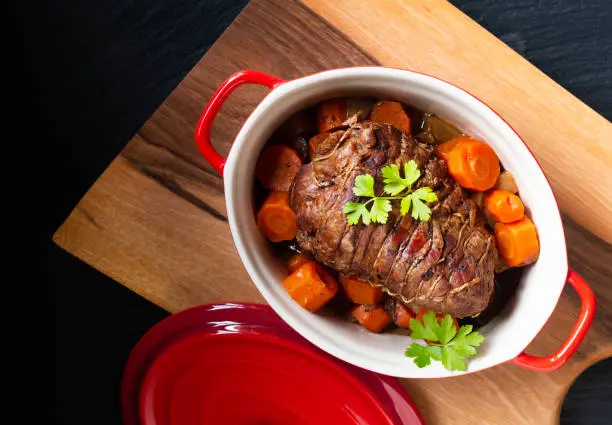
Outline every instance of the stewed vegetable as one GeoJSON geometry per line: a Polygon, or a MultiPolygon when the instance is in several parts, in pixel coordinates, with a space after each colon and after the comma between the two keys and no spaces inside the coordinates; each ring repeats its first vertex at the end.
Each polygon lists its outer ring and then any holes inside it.
{"type": "Polygon", "coordinates": [[[313,262],[312,258],[308,254],[304,253],[297,253],[292,256],[289,259],[286,266],[287,270],[290,274],[297,270],[303,265],[307,263],[313,262]]]}
{"type": "Polygon", "coordinates": [[[375,305],[381,302],[383,294],[381,286],[376,286],[364,281],[359,280],[353,276],[341,276],[340,282],[346,294],[350,300],[357,304],[366,305],[375,305]]]}
{"type": "Polygon", "coordinates": [[[287,192],[271,192],[268,196],[257,214],[257,224],[263,235],[273,242],[280,242],[294,239],[297,231],[296,215],[289,205],[287,192]]]}
{"type": "Polygon", "coordinates": [[[535,226],[528,217],[524,217],[516,222],[506,224],[504,223],[496,223],[494,229],[495,234],[501,256],[508,265],[513,267],[528,264],[536,260],[539,254],[539,243],[535,226]]]}
{"type": "Polygon", "coordinates": [[[273,145],[266,148],[259,157],[256,167],[256,175],[259,180],[266,189],[272,191],[288,191],[293,180],[299,169],[302,165],[302,161],[296,150],[284,145],[273,145]]]}
{"type": "Polygon", "coordinates": [[[356,305],[352,310],[352,314],[356,321],[371,332],[378,333],[385,329],[392,321],[391,315],[385,310],[383,306],[376,306],[356,305]]]}
{"type": "Polygon", "coordinates": [[[335,279],[320,265],[314,262],[303,264],[303,265],[283,280],[283,285],[291,297],[302,307],[312,312],[316,312],[335,296],[338,290],[338,285],[335,279]]]}
{"type": "Polygon", "coordinates": [[[449,173],[462,187],[477,191],[484,191],[489,189],[494,186],[500,174],[500,165],[497,156],[491,147],[487,144],[481,141],[475,139],[462,137],[461,140],[453,140],[446,142],[452,146],[445,154],[449,173]]]}
{"type": "Polygon", "coordinates": [[[319,133],[324,133],[335,129],[341,127],[347,118],[347,112],[348,108],[347,99],[343,98],[336,99],[332,99],[321,102],[317,108],[317,122],[319,133]]]}
{"type": "Polygon", "coordinates": [[[489,215],[496,221],[502,223],[511,223],[520,220],[524,215],[524,206],[520,198],[515,194],[503,189],[494,189],[487,194],[484,199],[484,205],[489,215]]]}
{"type": "Polygon", "coordinates": [[[408,134],[411,132],[411,122],[410,118],[402,106],[399,102],[385,101],[380,101],[373,108],[370,119],[373,122],[390,124],[396,128],[408,134]]]}
{"type": "Polygon", "coordinates": [[[410,328],[410,321],[416,317],[413,311],[406,306],[400,302],[394,302],[394,321],[397,326],[401,328],[408,329],[410,328]]]}
{"type": "Polygon", "coordinates": [[[510,192],[515,194],[519,192],[518,186],[513,176],[510,172],[506,170],[501,173],[495,185],[495,188],[498,189],[506,190],[510,192]]]}
{"type": "Polygon", "coordinates": [[[264,148],[256,165],[256,221],[263,235],[275,244],[288,272],[282,284],[290,297],[299,305],[313,313],[325,307],[349,318],[371,332],[394,331],[423,340],[427,345],[412,344],[405,353],[421,368],[438,359],[450,370],[465,370],[467,357],[473,356],[484,337],[474,330],[485,324],[505,306],[517,287],[521,267],[538,260],[539,248],[536,227],[527,215],[515,180],[509,170],[504,170],[494,150],[486,142],[467,135],[435,115],[408,107],[400,102],[359,97],[329,99],[291,116],[271,138],[271,143],[264,148]]]}

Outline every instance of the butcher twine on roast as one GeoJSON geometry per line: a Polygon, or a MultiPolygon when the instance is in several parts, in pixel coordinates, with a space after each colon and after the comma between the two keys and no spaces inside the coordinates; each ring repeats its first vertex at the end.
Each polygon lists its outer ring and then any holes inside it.
{"type": "Polygon", "coordinates": [[[445,162],[437,157],[432,146],[420,142],[389,125],[365,121],[332,132],[317,145],[311,147],[311,162],[301,167],[290,189],[290,203],[297,216],[298,231],[297,241],[301,248],[312,255],[316,260],[337,271],[384,286],[389,294],[397,297],[410,306],[424,307],[439,313],[448,313],[458,318],[477,315],[487,307],[492,296],[494,285],[494,267],[497,260],[497,252],[493,237],[484,226],[482,214],[476,205],[449,175],[445,162]],[[432,215],[429,221],[414,220],[409,214],[401,216],[395,204],[386,224],[348,225],[346,216],[342,210],[345,203],[361,201],[352,192],[355,177],[367,173],[375,177],[375,194],[383,194],[381,170],[386,165],[395,164],[401,167],[410,160],[415,160],[422,174],[415,187],[431,187],[436,193],[438,201],[431,204],[432,215]]]}

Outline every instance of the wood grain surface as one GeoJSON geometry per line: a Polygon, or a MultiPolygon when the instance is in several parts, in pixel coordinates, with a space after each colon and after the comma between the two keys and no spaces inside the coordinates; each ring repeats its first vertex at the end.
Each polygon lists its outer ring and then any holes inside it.
{"type": "MultiPolygon", "coordinates": [[[[611,155],[612,126],[606,121],[445,1],[415,2],[383,1],[375,2],[254,0],[161,106],[93,186],[53,237],[57,244],[134,291],[172,312],[203,303],[234,300],[263,302],[237,256],[227,223],[222,180],[199,154],[193,142],[193,130],[199,114],[216,87],[230,74],[242,68],[253,68],[288,79],[327,69],[357,65],[389,65],[417,70],[454,82],[486,101],[516,128],[546,170],[563,211],[570,264],[591,284],[599,303],[593,328],[569,363],[558,371],[546,374],[526,371],[508,363],[476,374],[442,380],[401,380],[429,423],[556,424],[563,395],[579,372],[598,359],[612,355],[612,291],[610,284],[612,257],[612,232],[611,155]]],[[[243,86],[230,97],[214,124],[213,143],[225,156],[238,129],[267,91],[260,88],[243,86]]],[[[543,356],[555,350],[566,337],[577,315],[579,303],[576,293],[566,290],[549,322],[527,350],[543,356]]]]}

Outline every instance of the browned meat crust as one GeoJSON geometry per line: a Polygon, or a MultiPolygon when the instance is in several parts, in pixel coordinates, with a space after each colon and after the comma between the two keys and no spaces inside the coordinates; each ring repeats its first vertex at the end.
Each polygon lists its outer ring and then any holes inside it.
{"type": "Polygon", "coordinates": [[[297,241],[301,247],[322,263],[342,273],[355,275],[362,279],[384,286],[388,292],[409,305],[424,307],[442,313],[449,313],[457,317],[475,316],[487,307],[493,291],[494,271],[497,255],[493,237],[485,228],[480,211],[448,174],[445,162],[437,158],[431,146],[419,142],[389,125],[364,122],[333,132],[319,144],[311,149],[312,162],[301,168],[291,188],[290,203],[297,215],[298,225],[297,241]],[[366,173],[372,174],[376,181],[375,190],[378,195],[383,192],[381,170],[386,164],[400,165],[414,159],[423,173],[415,187],[429,186],[436,191],[439,201],[432,206],[432,219],[427,222],[416,221],[409,216],[400,216],[394,208],[387,223],[349,226],[342,208],[346,202],[358,200],[351,191],[356,176],[366,173]]]}

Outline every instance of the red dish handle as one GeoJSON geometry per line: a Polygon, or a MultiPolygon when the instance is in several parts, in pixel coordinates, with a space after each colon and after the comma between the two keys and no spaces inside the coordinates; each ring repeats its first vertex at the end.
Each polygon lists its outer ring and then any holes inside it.
{"type": "Polygon", "coordinates": [[[204,157],[213,167],[219,174],[223,175],[223,171],[226,159],[219,155],[212,145],[210,139],[210,132],[213,122],[221,107],[230,94],[238,87],[245,84],[258,84],[266,86],[273,89],[286,81],[255,70],[242,70],[232,75],[223,82],[215,92],[202,113],[196,127],[195,134],[196,144],[204,157]]]}
{"type": "Polygon", "coordinates": [[[566,280],[570,283],[581,299],[581,307],[577,322],[575,324],[569,336],[558,351],[551,355],[546,357],[540,357],[529,355],[524,352],[520,354],[512,360],[515,364],[528,369],[547,372],[556,370],[565,364],[581,343],[592,323],[596,308],[596,300],[593,292],[584,279],[575,272],[570,269],[566,280]]]}

